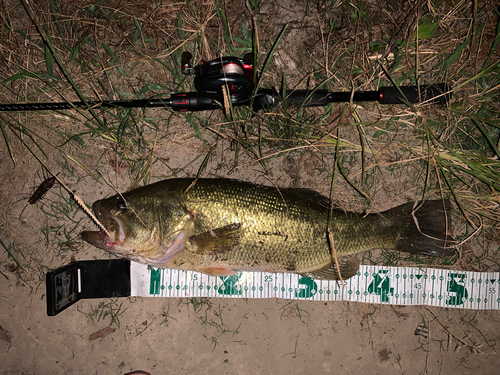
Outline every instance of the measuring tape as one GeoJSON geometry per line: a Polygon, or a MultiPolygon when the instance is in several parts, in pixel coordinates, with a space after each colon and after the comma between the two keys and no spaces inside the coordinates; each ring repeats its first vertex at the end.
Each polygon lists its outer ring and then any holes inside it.
{"type": "Polygon", "coordinates": [[[486,310],[493,309],[500,309],[500,272],[464,272],[439,269],[406,267],[361,266],[356,276],[344,281],[344,286],[338,281],[315,280],[295,274],[285,274],[250,272],[238,272],[233,276],[215,277],[196,272],[167,269],[159,269],[133,262],[131,262],[131,295],[145,297],[222,297],[245,298],[278,298],[323,301],[347,301],[371,303],[381,303],[395,305],[426,305],[443,307],[486,310]]]}

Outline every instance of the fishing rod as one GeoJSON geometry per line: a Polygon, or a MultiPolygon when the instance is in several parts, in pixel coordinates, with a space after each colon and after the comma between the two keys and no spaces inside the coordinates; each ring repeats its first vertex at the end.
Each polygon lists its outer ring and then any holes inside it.
{"type": "Polygon", "coordinates": [[[229,93],[227,101],[231,101],[231,106],[251,106],[254,111],[269,110],[283,101],[287,107],[297,106],[312,107],[325,106],[330,103],[337,102],[365,102],[374,101],[384,104],[420,103],[425,102],[435,104],[447,104],[451,98],[451,86],[447,83],[439,83],[430,85],[410,86],[392,86],[382,87],[375,91],[333,92],[323,89],[279,91],[272,89],[260,89],[253,95],[255,87],[254,69],[251,54],[246,55],[243,60],[237,57],[221,57],[192,67],[190,63],[192,57],[189,52],[184,52],[181,58],[183,75],[194,75],[194,84],[196,91],[192,92],[171,94],[170,98],[156,98],[128,100],[119,100],[60,102],[8,104],[0,104],[0,112],[18,111],[59,110],[75,108],[110,108],[115,107],[134,108],[169,107],[179,112],[212,110],[223,108],[224,100],[224,89],[229,93]]]}

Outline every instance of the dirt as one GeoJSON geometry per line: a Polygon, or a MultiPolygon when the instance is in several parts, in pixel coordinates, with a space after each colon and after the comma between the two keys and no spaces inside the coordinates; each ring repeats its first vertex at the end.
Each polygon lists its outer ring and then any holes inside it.
{"type": "MultiPolygon", "coordinates": [[[[128,298],[81,301],[54,317],[46,316],[45,272],[77,260],[110,259],[110,255],[79,240],[79,232],[96,227],[58,182],[39,202],[26,206],[27,200],[41,182],[50,176],[28,149],[10,132],[15,160],[11,160],[6,142],[0,142],[0,238],[18,260],[21,267],[2,249],[0,253],[0,374],[124,374],[138,369],[153,374],[305,374],[339,373],[350,374],[497,374],[500,363],[496,345],[500,337],[500,312],[339,302],[292,301],[279,299],[248,299],[128,298]]],[[[75,134],[86,132],[85,119],[74,111],[71,116],[50,113],[10,116],[34,131],[44,149],[31,148],[58,177],[87,204],[145,182],[149,175],[151,183],[169,177],[196,176],[208,151],[214,146],[201,176],[206,177],[229,177],[275,186],[310,188],[329,196],[334,162],[332,152],[309,147],[267,159],[264,168],[250,152],[240,151],[220,111],[194,114],[192,118],[160,108],[136,112],[136,119],[158,125],[142,127],[140,136],[134,134],[119,147],[91,133],[63,145],[57,131],[75,134]],[[156,158],[152,167],[136,161],[149,159],[156,158]],[[199,137],[191,124],[199,124],[199,137]],[[140,173],[149,167],[150,175],[140,173]]],[[[252,13],[259,25],[262,48],[269,48],[285,24],[291,28],[278,49],[272,72],[264,76],[263,85],[278,87],[285,73],[289,87],[305,88],[319,83],[313,74],[303,74],[312,59],[323,59],[352,42],[352,33],[363,20],[352,21],[353,7],[328,1],[265,1],[260,10],[252,13]],[[327,33],[327,22],[318,16],[330,15],[333,28],[327,33]]],[[[372,172],[365,180],[372,199],[370,205],[345,182],[336,188],[335,204],[344,209],[379,211],[418,197],[424,173],[419,167],[407,166],[398,170],[372,172]]],[[[130,61],[127,78],[114,69],[94,75],[84,88],[90,96],[115,82],[118,90],[139,89],[151,82],[175,82],[175,91],[190,90],[189,84],[178,82],[152,62],[130,61]],[[110,79],[100,86],[96,78],[110,79]]],[[[180,5],[166,4],[160,9],[151,4],[140,10],[133,2],[109,3],[109,7],[146,21],[144,35],[152,38],[163,30],[167,34],[141,52],[162,54],[162,47],[178,38],[175,26],[180,5]]],[[[410,8],[395,1],[364,2],[372,27],[358,33],[368,43],[384,28],[389,33],[398,33],[397,20],[404,20],[410,8]]],[[[367,123],[391,115],[392,108],[381,114],[369,104],[353,114],[339,104],[318,132],[329,133],[340,123],[343,139],[359,143],[357,128],[348,125],[357,114],[367,123]]],[[[221,17],[212,17],[211,2],[194,2],[199,12],[192,18],[205,23],[205,37],[212,42],[220,33],[221,17]]],[[[111,34],[116,48],[125,44],[124,37],[133,38],[133,23],[116,22],[113,29],[96,29],[88,26],[79,37],[111,34]]],[[[229,25],[240,31],[242,17],[250,27],[252,14],[240,0],[225,3],[229,25]]],[[[36,33],[23,7],[16,2],[4,2],[4,14],[16,21],[15,27],[36,33]]],[[[377,156],[380,163],[404,165],[402,150],[389,140],[377,156]]],[[[24,56],[40,52],[34,43],[14,47],[17,36],[13,32],[0,52],[5,59],[8,47],[24,56]]],[[[27,101],[51,101],[42,91],[26,83],[27,101]]],[[[353,179],[362,175],[358,159],[350,165],[353,179]]],[[[4,61],[4,78],[7,65],[15,73],[15,58],[4,61]]],[[[341,82],[361,82],[366,76],[351,76],[341,82]]],[[[16,101],[16,96],[6,90],[1,100],[16,101]]],[[[485,239],[484,248],[495,249],[496,243],[485,239]]],[[[258,124],[264,117],[255,117],[246,125],[258,124]]],[[[370,64],[370,60],[359,54],[360,64],[370,64]]],[[[207,52],[200,37],[200,55],[207,52]]],[[[264,154],[277,152],[277,148],[268,147],[264,154]]],[[[18,90],[20,83],[15,82],[9,87],[18,90]]],[[[68,15],[76,3],[68,3],[68,15]]],[[[468,245],[481,257],[476,245],[468,245]]],[[[367,128],[372,135],[380,128],[367,128]]],[[[92,2],[81,3],[82,10],[92,2]]],[[[186,18],[185,29],[192,27],[186,18]]],[[[372,75],[382,74],[378,67],[372,75]]]]}

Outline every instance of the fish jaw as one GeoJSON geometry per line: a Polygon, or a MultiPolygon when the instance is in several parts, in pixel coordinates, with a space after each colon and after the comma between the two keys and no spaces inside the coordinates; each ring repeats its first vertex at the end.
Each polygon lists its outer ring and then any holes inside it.
{"type": "Polygon", "coordinates": [[[110,235],[103,231],[85,231],[81,233],[82,239],[94,246],[114,254],[115,255],[129,259],[133,261],[150,265],[154,267],[163,268],[167,267],[184,249],[191,233],[191,229],[192,225],[187,225],[187,228],[178,232],[170,244],[162,243],[156,239],[146,248],[138,249],[131,247],[126,242],[126,231],[122,221],[117,217],[111,215],[109,223],[113,223],[108,230],[110,235]]]}
{"type": "Polygon", "coordinates": [[[141,263],[147,264],[154,267],[163,268],[167,267],[184,249],[189,236],[186,231],[179,232],[172,243],[168,246],[163,244],[160,245],[157,251],[154,252],[158,254],[154,256],[143,255],[139,252],[123,247],[119,241],[113,241],[104,231],[84,231],[81,234],[83,240],[97,247],[110,252],[117,256],[122,257],[141,263]]]}
{"type": "Polygon", "coordinates": [[[125,230],[123,224],[120,219],[110,215],[110,220],[107,221],[106,229],[109,235],[103,231],[85,231],[80,234],[83,240],[93,245],[94,246],[113,253],[122,252],[126,252],[126,249],[121,246],[124,244],[125,236],[125,230]]]}
{"type": "Polygon", "coordinates": [[[111,251],[111,249],[107,246],[105,245],[108,243],[107,239],[109,236],[103,231],[83,231],[81,234],[81,238],[85,241],[96,247],[106,250],[111,251]]]}

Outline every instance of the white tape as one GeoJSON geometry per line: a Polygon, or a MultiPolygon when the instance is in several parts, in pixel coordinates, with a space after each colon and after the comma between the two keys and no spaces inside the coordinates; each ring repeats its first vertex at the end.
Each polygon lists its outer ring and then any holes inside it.
{"type": "Polygon", "coordinates": [[[324,301],[352,301],[370,303],[382,303],[398,305],[426,305],[453,308],[478,309],[500,309],[500,272],[467,272],[425,268],[401,267],[361,266],[357,275],[344,282],[344,286],[335,281],[314,280],[294,274],[281,274],[250,272],[240,272],[228,277],[212,277],[197,272],[155,268],[131,262],[131,295],[146,297],[222,297],[245,298],[279,298],[324,301]]]}

